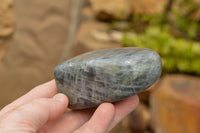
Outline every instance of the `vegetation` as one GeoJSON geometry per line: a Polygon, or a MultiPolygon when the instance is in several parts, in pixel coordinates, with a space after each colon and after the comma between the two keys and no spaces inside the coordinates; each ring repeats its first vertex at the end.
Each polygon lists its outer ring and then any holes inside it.
{"type": "Polygon", "coordinates": [[[195,1],[187,0],[182,0],[178,2],[177,5],[179,5],[179,6],[175,8],[175,9],[171,11],[171,14],[173,14],[171,18],[171,24],[181,32],[183,37],[186,38],[195,39],[199,40],[199,36],[197,36],[197,34],[200,29],[200,25],[197,19],[196,21],[194,15],[195,14],[200,11],[200,5],[194,2],[195,1]]]}
{"type": "Polygon", "coordinates": [[[194,1],[187,0],[175,1],[172,0],[170,7],[163,14],[145,15],[138,14],[134,14],[132,18],[129,22],[131,27],[127,30],[123,30],[124,34],[121,41],[124,47],[128,47],[126,46],[144,47],[152,49],[159,53],[162,59],[163,67],[164,72],[177,73],[187,73],[191,74],[200,75],[200,20],[196,20],[193,16],[196,12],[200,11],[200,5],[194,3],[194,1]],[[173,3],[177,1],[178,3],[173,3]],[[175,6],[172,7],[175,4],[175,6]]]}
{"type": "Polygon", "coordinates": [[[162,27],[154,25],[155,26],[148,26],[144,32],[140,34],[137,34],[134,32],[129,33],[125,32],[122,41],[123,46],[127,47],[128,46],[144,47],[152,49],[158,52],[160,55],[162,59],[163,66],[163,70],[166,72],[173,72],[190,73],[200,75],[200,43],[182,38],[177,38],[173,37],[169,31],[169,26],[162,26],[162,27]]]}

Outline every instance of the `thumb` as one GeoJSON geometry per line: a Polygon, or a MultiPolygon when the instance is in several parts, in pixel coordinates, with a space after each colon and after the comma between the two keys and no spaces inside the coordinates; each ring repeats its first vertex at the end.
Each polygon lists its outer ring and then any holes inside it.
{"type": "Polygon", "coordinates": [[[3,123],[3,125],[10,124],[12,124],[8,127],[9,132],[11,130],[15,132],[23,132],[27,133],[31,132],[35,132],[39,129],[46,123],[59,117],[64,113],[68,105],[68,101],[67,97],[63,94],[58,94],[51,98],[41,98],[34,100],[33,101],[18,108],[7,114],[8,115],[6,119],[3,123]]]}

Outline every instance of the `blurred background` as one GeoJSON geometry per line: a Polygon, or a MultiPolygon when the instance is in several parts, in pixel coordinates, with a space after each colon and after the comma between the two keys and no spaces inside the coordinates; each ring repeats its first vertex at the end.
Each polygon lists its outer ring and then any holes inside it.
{"type": "Polygon", "coordinates": [[[58,0],[13,0],[0,0],[0,108],[26,93],[32,88],[38,85],[54,78],[53,72],[56,65],[63,61],[75,56],[93,50],[132,46],[151,48],[161,55],[163,66],[163,72],[161,78],[151,87],[146,91],[139,94],[140,99],[140,103],[136,110],[129,115],[112,130],[111,133],[200,133],[200,0],[58,0]]]}

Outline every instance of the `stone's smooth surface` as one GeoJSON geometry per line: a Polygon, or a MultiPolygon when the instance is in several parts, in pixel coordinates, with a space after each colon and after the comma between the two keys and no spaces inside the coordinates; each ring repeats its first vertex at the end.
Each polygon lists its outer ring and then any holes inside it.
{"type": "Polygon", "coordinates": [[[159,55],[155,52],[149,49],[141,48],[130,48],[126,49],[120,48],[122,49],[111,49],[101,50],[89,52],[79,56],[73,58],[59,65],[55,69],[55,77],[57,85],[58,92],[63,93],[67,95],[69,99],[69,107],[72,109],[81,109],[95,107],[104,102],[115,102],[131,96],[136,94],[142,91],[152,85],[159,77],[161,73],[162,66],[161,61],[159,55]]]}

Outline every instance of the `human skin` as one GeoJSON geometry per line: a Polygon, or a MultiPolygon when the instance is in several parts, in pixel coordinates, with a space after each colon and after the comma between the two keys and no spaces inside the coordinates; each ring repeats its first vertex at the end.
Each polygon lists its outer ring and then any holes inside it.
{"type": "Polygon", "coordinates": [[[57,92],[56,84],[54,80],[48,82],[38,86],[34,88],[29,92],[3,108],[0,112],[0,133],[104,133],[108,132],[119,122],[127,115],[137,107],[139,100],[137,95],[133,96],[121,101],[112,104],[110,103],[103,103],[96,109],[74,110],[66,111],[68,104],[68,98],[63,94],[57,92]]]}

